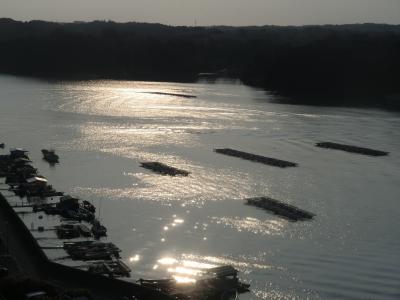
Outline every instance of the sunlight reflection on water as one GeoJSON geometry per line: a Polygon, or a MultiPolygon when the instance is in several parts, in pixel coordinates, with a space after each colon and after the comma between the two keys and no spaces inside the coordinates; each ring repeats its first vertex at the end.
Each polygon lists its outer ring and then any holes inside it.
{"type": "Polygon", "coordinates": [[[283,235],[283,230],[289,221],[282,220],[266,220],[262,221],[256,218],[248,217],[244,218],[236,217],[212,217],[211,219],[213,223],[220,224],[233,228],[240,232],[242,231],[246,231],[250,232],[254,234],[269,235],[283,235]]]}
{"type": "MultiPolygon", "coordinates": [[[[398,296],[399,268],[398,218],[400,123],[398,114],[381,110],[270,104],[271,96],[262,91],[241,85],[225,84],[196,84],[112,81],[102,81],[51,83],[2,76],[0,85],[2,143],[30,148],[35,165],[56,189],[94,202],[101,212],[99,216],[109,231],[108,239],[122,248],[122,260],[132,268],[132,279],[176,276],[181,281],[196,280],[203,269],[230,263],[240,270],[241,277],[251,284],[252,294],[243,295],[240,299],[394,299],[398,296]],[[243,199],[255,196],[270,196],[316,213],[317,217],[311,222],[288,222],[266,212],[244,205],[243,199]],[[216,154],[212,149],[229,147],[257,154],[298,162],[300,167],[284,170],[216,154]],[[390,156],[383,158],[372,158],[316,149],[315,142],[325,140],[357,144],[390,151],[390,156]],[[162,176],[140,167],[141,161],[159,161],[191,172],[188,177],[162,176]],[[51,168],[41,160],[40,149],[54,147],[60,155],[60,165],[51,168]],[[186,98],[153,92],[194,95],[198,98],[186,98]]],[[[24,217],[28,224],[34,222],[27,213],[24,217]]],[[[54,250],[49,250],[51,257],[59,257],[54,250]]],[[[40,240],[45,245],[54,242],[40,240]]]]}

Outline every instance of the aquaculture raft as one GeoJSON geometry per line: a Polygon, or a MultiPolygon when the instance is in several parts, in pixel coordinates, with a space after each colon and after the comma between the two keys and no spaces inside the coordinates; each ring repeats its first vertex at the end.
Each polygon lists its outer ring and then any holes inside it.
{"type": "Polygon", "coordinates": [[[53,150],[42,149],[41,151],[43,155],[43,159],[50,163],[50,164],[54,164],[59,163],[59,157],[56,153],[55,155],[55,151],[53,150]]]}
{"type": "Polygon", "coordinates": [[[222,148],[224,149],[214,149],[214,151],[218,153],[240,158],[248,160],[265,164],[269,165],[283,168],[290,167],[296,167],[297,163],[290,162],[282,160],[266,157],[249,153],[236,150],[227,148],[222,148]]]}
{"type": "Polygon", "coordinates": [[[163,95],[179,97],[186,98],[197,98],[197,96],[193,95],[186,94],[174,93],[157,92],[147,92],[148,94],[163,95]]]}
{"type": "Polygon", "coordinates": [[[342,144],[329,142],[321,142],[316,144],[317,147],[331,149],[340,150],[348,152],[366,155],[373,156],[385,156],[389,154],[389,152],[380,151],[367,148],[342,144]]]}
{"type": "Polygon", "coordinates": [[[187,176],[191,173],[190,172],[172,167],[159,162],[141,162],[141,167],[152,170],[153,171],[159,173],[163,175],[177,176],[178,175],[183,176],[187,176]]]}
{"type": "Polygon", "coordinates": [[[246,199],[246,204],[268,210],[272,212],[277,215],[281,216],[288,219],[292,221],[297,221],[310,220],[316,215],[291,205],[283,203],[277,200],[267,197],[257,197],[253,198],[246,199]]]}

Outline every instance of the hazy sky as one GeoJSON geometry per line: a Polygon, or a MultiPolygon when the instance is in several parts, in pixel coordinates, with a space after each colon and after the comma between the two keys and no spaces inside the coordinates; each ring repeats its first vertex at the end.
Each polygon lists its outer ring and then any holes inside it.
{"type": "Polygon", "coordinates": [[[175,25],[193,25],[196,19],[198,25],[262,25],[266,24],[287,25],[360,23],[367,22],[400,24],[400,0],[0,0],[0,17],[7,17],[19,20],[29,20],[36,19],[57,21],[92,20],[136,21],[141,22],[156,22],[175,25]]]}

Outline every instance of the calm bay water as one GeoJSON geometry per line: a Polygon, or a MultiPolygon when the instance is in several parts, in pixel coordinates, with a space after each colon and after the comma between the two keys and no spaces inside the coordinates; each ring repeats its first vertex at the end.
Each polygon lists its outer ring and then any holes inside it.
{"type": "Polygon", "coordinates": [[[0,142],[29,149],[34,164],[56,189],[90,200],[97,206],[99,217],[109,230],[108,240],[115,242],[122,250],[122,258],[132,269],[132,279],[176,276],[180,280],[194,280],[199,269],[216,265],[231,264],[241,271],[241,277],[251,284],[252,294],[241,295],[241,299],[400,299],[400,114],[371,109],[331,108],[274,104],[265,92],[234,83],[196,84],[112,81],[66,82],[48,82],[0,75],[0,142]],[[264,195],[279,199],[316,213],[315,221],[293,223],[243,204],[243,198],[264,195]],[[212,149],[227,147],[296,162],[299,168],[280,169],[217,154],[212,149]],[[387,157],[370,157],[313,147],[317,141],[333,141],[369,147],[391,152],[387,157]],[[140,161],[161,161],[189,171],[191,175],[187,178],[160,176],[140,167],[140,161]],[[41,148],[55,148],[62,159],[60,165],[51,167],[41,160],[41,148]],[[194,94],[195,99],[153,94],[151,92],[194,94]]]}

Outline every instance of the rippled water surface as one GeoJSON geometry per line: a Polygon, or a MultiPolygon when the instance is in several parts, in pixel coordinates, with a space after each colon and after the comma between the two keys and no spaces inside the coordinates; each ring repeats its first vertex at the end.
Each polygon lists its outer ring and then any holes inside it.
{"type": "Polygon", "coordinates": [[[262,91],[231,82],[186,84],[171,83],[111,81],[69,82],[47,82],[0,75],[0,143],[28,148],[35,166],[57,189],[93,201],[98,209],[98,215],[109,230],[109,239],[121,248],[124,261],[132,268],[132,279],[174,277],[181,281],[192,281],[205,268],[229,263],[241,271],[241,277],[251,284],[252,294],[241,295],[241,299],[400,299],[400,114],[380,110],[283,105],[272,103],[273,97],[262,91]],[[293,223],[243,204],[243,198],[263,195],[272,197],[314,212],[317,216],[314,221],[293,223]],[[227,147],[299,163],[297,168],[281,169],[217,154],[212,149],[227,147]],[[391,152],[388,157],[370,157],[313,147],[317,141],[332,141],[370,147],[391,152]],[[161,176],[140,167],[141,161],[158,161],[192,172],[188,177],[161,176]],[[61,157],[61,163],[53,168],[41,160],[41,148],[55,148],[61,157]],[[185,98],[168,94],[193,94],[198,98],[185,98]]]}

